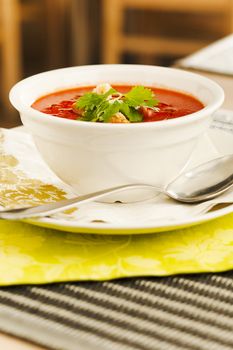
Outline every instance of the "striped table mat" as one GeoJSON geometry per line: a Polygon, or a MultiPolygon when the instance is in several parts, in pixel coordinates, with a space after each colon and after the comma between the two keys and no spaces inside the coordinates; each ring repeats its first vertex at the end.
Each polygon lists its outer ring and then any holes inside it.
{"type": "MultiPolygon", "coordinates": [[[[217,274],[186,275],[174,276],[164,278],[137,278],[104,282],[63,283],[43,286],[19,286],[0,288],[0,330],[16,335],[54,350],[138,350],[233,350],[233,271],[217,274]]],[[[213,127],[220,127],[230,132],[233,132],[233,112],[221,113],[215,115],[213,127]]]]}
{"type": "Polygon", "coordinates": [[[0,292],[1,311],[0,324],[1,329],[39,343],[56,350],[93,350],[98,349],[105,350],[184,350],[233,350],[233,271],[228,273],[158,278],[142,278],[105,282],[62,283],[40,287],[34,286],[22,286],[2,288],[0,292]]]}

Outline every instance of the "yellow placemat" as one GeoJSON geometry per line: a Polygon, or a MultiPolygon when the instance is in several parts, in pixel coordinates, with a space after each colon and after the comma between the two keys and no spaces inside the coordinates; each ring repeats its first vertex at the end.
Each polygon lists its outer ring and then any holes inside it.
{"type": "Polygon", "coordinates": [[[76,234],[35,227],[25,223],[4,221],[0,221],[0,285],[31,283],[46,283],[62,281],[104,280],[123,277],[140,276],[163,276],[180,273],[214,272],[227,270],[233,268],[233,213],[222,218],[192,228],[149,235],[131,235],[116,236],[76,234]]]}

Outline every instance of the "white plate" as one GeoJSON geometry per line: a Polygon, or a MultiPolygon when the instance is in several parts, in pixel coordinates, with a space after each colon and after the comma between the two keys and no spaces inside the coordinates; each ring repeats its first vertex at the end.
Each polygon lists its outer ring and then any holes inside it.
{"type": "MultiPolygon", "coordinates": [[[[195,225],[212,220],[233,212],[233,205],[229,205],[221,209],[218,209],[205,214],[184,216],[172,219],[163,215],[163,218],[151,220],[149,216],[147,221],[145,210],[149,212],[152,208],[153,202],[148,201],[125,206],[124,205],[96,203],[90,203],[86,204],[84,209],[80,206],[79,220],[72,220],[61,215],[57,217],[43,218],[35,220],[29,219],[23,221],[39,226],[47,227],[65,231],[80,233],[111,234],[143,234],[150,233],[173,230],[189,226],[195,225]],[[111,222],[103,221],[103,211],[108,216],[108,210],[111,216],[111,222]],[[128,212],[124,221],[124,210],[128,212]],[[88,218],[88,211],[93,212],[88,218]],[[96,213],[96,220],[93,220],[94,213],[96,213]],[[99,220],[98,212],[100,216],[99,220]]],[[[233,134],[217,129],[210,129],[207,136],[200,141],[189,163],[188,168],[220,155],[233,153],[233,134]]]]}

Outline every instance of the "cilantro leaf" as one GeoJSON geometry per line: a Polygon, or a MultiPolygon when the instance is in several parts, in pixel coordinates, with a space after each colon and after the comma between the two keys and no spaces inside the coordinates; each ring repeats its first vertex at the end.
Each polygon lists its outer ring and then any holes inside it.
{"type": "Polygon", "coordinates": [[[120,105],[118,101],[112,102],[114,103],[109,103],[109,101],[104,101],[104,102],[100,104],[97,108],[97,114],[98,120],[105,122],[109,122],[109,119],[119,111],[119,105],[120,105]]]}
{"type": "Polygon", "coordinates": [[[120,106],[120,107],[119,111],[125,115],[130,122],[141,122],[143,118],[143,115],[136,110],[135,108],[131,107],[126,103],[122,103],[120,106]]]}
{"type": "Polygon", "coordinates": [[[127,117],[128,117],[130,113],[130,109],[129,105],[123,102],[121,103],[120,104],[119,112],[120,112],[126,116],[127,117]]]}
{"type": "Polygon", "coordinates": [[[125,95],[125,102],[130,106],[135,108],[141,106],[153,107],[157,105],[159,103],[158,102],[154,97],[153,91],[149,89],[142,86],[135,86],[126,94],[125,95]]]}
{"type": "Polygon", "coordinates": [[[75,104],[75,108],[79,109],[83,109],[94,110],[98,104],[99,105],[105,98],[104,95],[98,95],[97,93],[89,92],[87,93],[86,93],[77,100],[75,104]]]}
{"type": "Polygon", "coordinates": [[[130,112],[128,116],[128,118],[130,122],[141,122],[143,120],[143,116],[139,111],[134,108],[130,107],[130,112]]]}

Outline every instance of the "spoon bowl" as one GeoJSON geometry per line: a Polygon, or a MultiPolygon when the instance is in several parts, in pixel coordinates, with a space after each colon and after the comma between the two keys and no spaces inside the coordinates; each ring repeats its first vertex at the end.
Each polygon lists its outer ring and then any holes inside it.
{"type": "Polygon", "coordinates": [[[233,154],[232,154],[209,161],[181,174],[164,189],[148,184],[132,184],[119,186],[110,188],[96,192],[52,203],[32,207],[28,207],[5,210],[0,211],[0,218],[5,219],[14,220],[35,217],[40,217],[47,216],[72,207],[77,204],[81,204],[103,198],[107,195],[120,192],[124,190],[139,189],[150,189],[156,193],[163,193],[174,200],[185,203],[196,203],[212,199],[220,195],[229,189],[233,184],[233,154]]]}
{"type": "Polygon", "coordinates": [[[223,193],[230,188],[233,184],[233,155],[229,155],[220,157],[210,161],[202,164],[182,174],[169,184],[164,191],[166,195],[178,201],[188,203],[195,203],[204,201],[212,199],[218,196],[223,193]]]}

